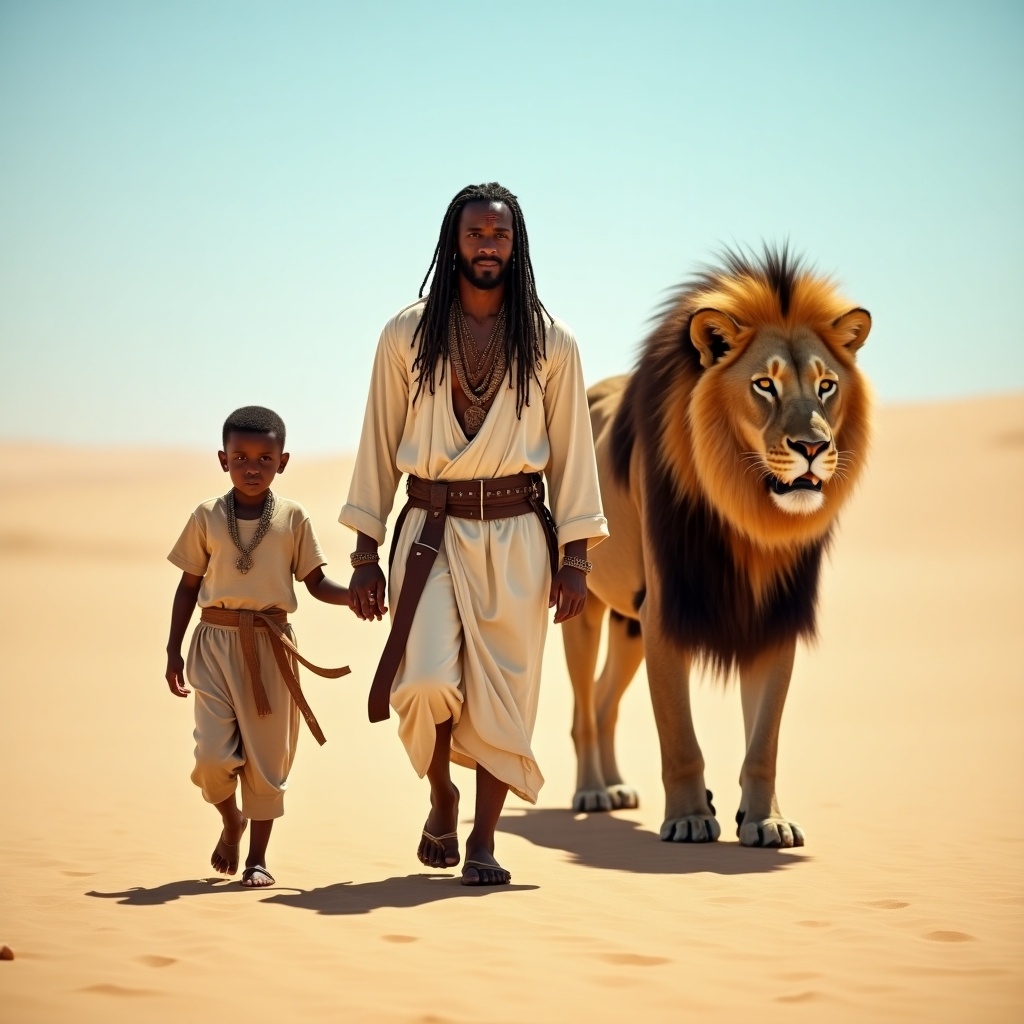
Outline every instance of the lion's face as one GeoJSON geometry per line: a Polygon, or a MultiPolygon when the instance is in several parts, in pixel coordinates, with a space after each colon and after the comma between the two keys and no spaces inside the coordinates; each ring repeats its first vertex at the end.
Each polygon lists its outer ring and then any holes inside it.
{"type": "Polygon", "coordinates": [[[718,309],[703,309],[693,315],[689,336],[700,352],[703,370],[694,385],[687,410],[693,474],[713,507],[738,530],[760,544],[771,546],[800,542],[826,532],[858,476],[868,440],[868,390],[853,357],[871,327],[866,311],[855,309],[822,328],[821,324],[767,324],[757,328],[742,327],[718,309]]]}
{"type": "Polygon", "coordinates": [[[836,434],[842,419],[842,408],[850,376],[814,332],[802,327],[789,335],[777,328],[763,329],[731,365],[722,367],[724,383],[733,396],[732,404],[736,412],[736,427],[746,447],[744,469],[761,482],[770,500],[786,514],[806,515],[820,510],[826,501],[824,485],[834,477],[841,460],[836,434]]]}

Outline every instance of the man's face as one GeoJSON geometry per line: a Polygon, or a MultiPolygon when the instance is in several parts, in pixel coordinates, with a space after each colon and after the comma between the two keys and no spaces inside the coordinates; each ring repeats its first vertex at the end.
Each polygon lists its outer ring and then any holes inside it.
{"type": "Polygon", "coordinates": [[[461,275],[474,287],[485,290],[493,289],[503,282],[509,269],[513,243],[513,222],[511,212],[505,202],[478,200],[467,203],[460,215],[458,233],[458,264],[461,275]]]}

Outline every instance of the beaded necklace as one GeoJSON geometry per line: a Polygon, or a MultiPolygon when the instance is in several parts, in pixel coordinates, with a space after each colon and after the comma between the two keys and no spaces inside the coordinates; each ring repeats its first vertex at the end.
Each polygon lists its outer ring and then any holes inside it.
{"type": "Polygon", "coordinates": [[[486,347],[480,351],[469,329],[458,296],[452,303],[449,318],[449,356],[457,381],[471,404],[464,414],[466,433],[473,437],[484,423],[487,410],[483,407],[495,396],[508,368],[505,346],[505,307],[503,303],[496,317],[486,347]]]}
{"type": "Polygon", "coordinates": [[[233,488],[226,496],[228,528],[232,541],[241,554],[235,561],[236,567],[242,574],[246,574],[252,566],[251,552],[256,548],[268,531],[274,514],[276,502],[272,491],[268,489],[263,505],[258,525],[252,538],[247,546],[242,545],[239,537],[233,488]]]}

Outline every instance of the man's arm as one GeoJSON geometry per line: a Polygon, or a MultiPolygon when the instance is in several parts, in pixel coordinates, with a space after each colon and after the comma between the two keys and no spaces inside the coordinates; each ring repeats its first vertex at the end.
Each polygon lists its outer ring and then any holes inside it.
{"type": "Polygon", "coordinates": [[[197,602],[204,577],[183,571],[173,599],[169,637],[166,650],[167,654],[167,664],[165,677],[171,693],[179,697],[186,697],[191,692],[185,687],[184,664],[181,653],[182,643],[197,602]]]}
{"type": "MultiPolygon", "coordinates": [[[[545,473],[549,487],[551,506],[564,556],[586,560],[588,547],[607,536],[607,523],[602,510],[588,405],[576,343],[572,336],[559,331],[557,349],[551,344],[551,365],[544,393],[545,415],[551,454],[545,473]]],[[[556,608],[555,623],[560,623],[582,612],[586,595],[586,574],[582,569],[562,564],[552,581],[550,605],[556,608]]]]}
{"type": "Polygon", "coordinates": [[[551,454],[544,470],[552,514],[556,524],[559,546],[585,539],[592,546],[608,535],[607,521],[603,513],[589,409],[577,347],[572,335],[559,323],[549,341],[550,367],[545,381],[544,400],[545,419],[551,454]]]}
{"type": "MultiPolygon", "coordinates": [[[[374,361],[359,447],[347,501],[339,517],[341,522],[357,533],[355,552],[375,554],[384,537],[386,520],[391,510],[401,473],[397,465],[397,452],[405,425],[410,399],[410,372],[406,362],[406,327],[399,328],[394,319],[384,327],[374,361]]],[[[358,617],[365,620],[380,619],[385,611],[385,578],[376,560],[356,561],[349,586],[351,608],[358,617]]]]}

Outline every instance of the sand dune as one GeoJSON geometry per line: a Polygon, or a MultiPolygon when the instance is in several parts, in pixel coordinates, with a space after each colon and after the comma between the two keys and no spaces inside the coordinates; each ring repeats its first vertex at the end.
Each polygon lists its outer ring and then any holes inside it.
{"type": "MultiPolygon", "coordinates": [[[[0,1022],[243,1020],[458,1022],[667,1021],[1019,1021],[1024,1008],[1024,396],[883,409],[871,469],[842,526],[824,581],[820,642],[800,652],[783,729],[779,790],[783,808],[807,829],[808,846],[792,851],[742,850],[728,825],[738,801],[742,730],[737,692],[707,682],[697,686],[695,712],[724,836],[716,845],[689,848],[657,841],[662,806],[654,725],[642,673],[625,698],[620,727],[621,764],[643,796],[640,810],[575,818],[565,809],[572,794],[571,697],[557,630],[551,630],[535,748],[548,781],[537,809],[511,799],[501,826],[499,853],[514,881],[502,890],[466,890],[453,874],[426,874],[414,857],[427,788],[412,775],[391,724],[369,727],[364,694],[386,632],[301,595],[296,627],[307,655],[325,664],[350,663],[353,675],[335,682],[305,677],[309,697],[329,739],[322,750],[305,736],[271,853],[278,888],[247,892],[207,867],[218,824],[191,784],[191,706],[168,695],[162,676],[169,607],[177,573],[163,558],[195,503],[227,487],[211,452],[109,451],[8,444],[0,505],[0,626],[4,656],[0,735],[0,936],[16,957],[0,964],[0,1022]]],[[[337,577],[346,580],[350,535],[335,524],[351,464],[346,459],[310,460],[295,452],[278,489],[308,506],[337,577]]]]}

